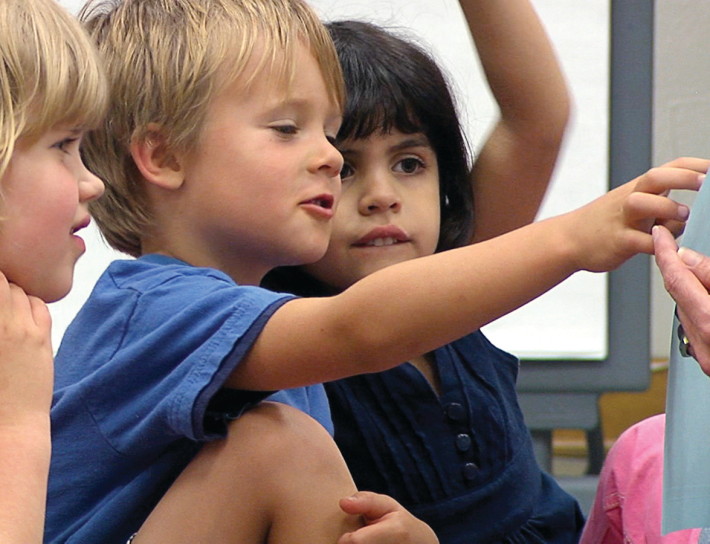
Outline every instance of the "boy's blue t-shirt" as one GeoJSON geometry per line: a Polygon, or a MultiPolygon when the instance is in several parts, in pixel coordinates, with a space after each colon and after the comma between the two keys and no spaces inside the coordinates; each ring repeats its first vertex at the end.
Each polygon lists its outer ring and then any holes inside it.
{"type": "MultiPolygon", "coordinates": [[[[270,394],[266,392],[228,390],[221,386],[243,358],[272,314],[292,296],[250,286],[239,286],[219,270],[193,267],[170,257],[151,255],[135,260],[116,261],[104,272],[83,308],[68,328],[55,359],[55,395],[52,410],[53,453],[50,474],[45,542],[123,543],[137,530],[161,497],[204,442],[225,437],[228,422],[270,394]]],[[[330,429],[330,416],[322,385],[276,393],[273,399],[289,403],[311,414],[330,429]]]]}

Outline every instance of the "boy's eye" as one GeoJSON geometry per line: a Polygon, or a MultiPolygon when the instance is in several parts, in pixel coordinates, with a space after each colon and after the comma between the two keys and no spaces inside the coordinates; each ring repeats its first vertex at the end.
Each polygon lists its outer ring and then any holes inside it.
{"type": "Polygon", "coordinates": [[[287,125],[278,125],[272,126],[272,129],[281,134],[286,135],[294,135],[298,133],[298,127],[289,124],[287,125]]]}
{"type": "Polygon", "coordinates": [[[414,157],[409,157],[401,160],[395,165],[394,170],[400,172],[407,174],[411,174],[415,173],[421,169],[425,168],[424,162],[418,158],[414,157]]]}
{"type": "Polygon", "coordinates": [[[59,141],[52,145],[53,148],[56,148],[65,153],[71,153],[73,146],[79,142],[79,137],[68,137],[70,138],[65,138],[59,141]]]}

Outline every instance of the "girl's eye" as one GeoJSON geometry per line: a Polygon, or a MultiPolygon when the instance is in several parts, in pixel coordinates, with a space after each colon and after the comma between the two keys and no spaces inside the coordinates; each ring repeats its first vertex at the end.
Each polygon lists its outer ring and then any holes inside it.
{"type": "Polygon", "coordinates": [[[344,180],[354,175],[354,170],[352,166],[346,162],[342,166],[340,174],[341,180],[344,180]]]}
{"type": "Polygon", "coordinates": [[[425,168],[425,163],[418,158],[414,157],[408,157],[401,160],[395,164],[394,170],[406,174],[412,174],[416,173],[420,170],[425,168]]]}

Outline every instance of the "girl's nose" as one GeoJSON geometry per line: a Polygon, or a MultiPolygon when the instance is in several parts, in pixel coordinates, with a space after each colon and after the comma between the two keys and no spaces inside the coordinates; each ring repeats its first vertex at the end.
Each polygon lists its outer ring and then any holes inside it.
{"type": "Polygon", "coordinates": [[[366,189],[360,201],[360,213],[367,215],[375,213],[380,213],[389,211],[396,212],[401,209],[401,200],[397,192],[390,182],[384,179],[378,179],[366,184],[366,189]]]}

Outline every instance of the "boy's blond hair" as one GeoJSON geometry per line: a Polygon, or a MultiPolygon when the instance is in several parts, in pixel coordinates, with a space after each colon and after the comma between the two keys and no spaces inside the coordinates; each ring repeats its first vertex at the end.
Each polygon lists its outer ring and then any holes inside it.
{"type": "Polygon", "coordinates": [[[333,100],[342,109],[344,99],[344,87],[338,58],[328,32],[310,7],[303,0],[119,0],[94,0],[85,6],[80,15],[96,42],[104,60],[111,87],[111,108],[104,125],[86,138],[85,153],[87,165],[106,181],[106,191],[100,202],[92,203],[92,212],[102,233],[112,247],[134,256],[141,255],[141,235],[151,223],[151,211],[146,196],[144,182],[130,155],[130,142],[152,138],[149,126],[160,126],[160,142],[169,151],[189,152],[198,141],[208,105],[217,91],[242,78],[245,88],[259,70],[246,74],[245,69],[254,52],[258,50],[259,67],[272,71],[287,94],[289,80],[298,67],[294,65],[296,46],[305,43],[315,56],[333,100]]]}
{"type": "Polygon", "coordinates": [[[4,174],[18,139],[27,137],[31,142],[53,127],[66,124],[75,127],[89,127],[97,125],[104,113],[107,100],[107,87],[95,49],[77,20],[54,0],[1,0],[0,5],[0,127],[0,177],[4,174]]]}

